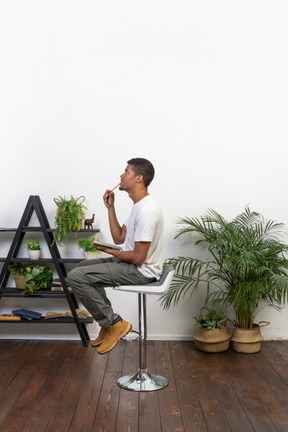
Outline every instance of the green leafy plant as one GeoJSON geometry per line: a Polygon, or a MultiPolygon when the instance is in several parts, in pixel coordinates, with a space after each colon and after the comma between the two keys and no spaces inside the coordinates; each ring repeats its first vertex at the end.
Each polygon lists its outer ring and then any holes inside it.
{"type": "Polygon", "coordinates": [[[79,248],[82,249],[87,252],[100,253],[100,251],[98,250],[93,246],[90,244],[94,241],[94,237],[92,238],[79,238],[76,240],[79,248]]]}
{"type": "Polygon", "coordinates": [[[212,330],[210,329],[217,328],[221,328],[225,327],[227,322],[228,318],[225,313],[219,310],[214,309],[210,309],[212,310],[206,309],[209,311],[205,314],[203,314],[201,309],[201,314],[197,317],[193,317],[196,321],[195,326],[198,327],[202,327],[212,330]]]}
{"type": "Polygon", "coordinates": [[[20,263],[15,263],[9,266],[9,271],[13,274],[19,276],[25,276],[26,272],[26,266],[24,264],[20,263]]]}
{"type": "Polygon", "coordinates": [[[174,280],[166,294],[162,298],[162,304],[167,308],[178,302],[180,298],[190,292],[191,296],[198,289],[200,284],[206,284],[206,304],[211,304],[214,308],[220,305],[224,307],[232,306],[235,316],[234,326],[241,328],[253,328],[256,312],[263,306],[271,306],[279,310],[288,298],[288,279],[287,275],[288,263],[287,255],[288,247],[282,240],[283,236],[286,232],[283,224],[270,220],[266,221],[259,213],[250,211],[249,207],[230,222],[214,210],[209,210],[201,219],[191,218],[180,219],[179,223],[184,224],[179,230],[175,238],[185,234],[197,235],[196,246],[201,243],[207,247],[207,259],[203,260],[191,257],[177,257],[167,260],[174,266],[176,275],[174,280]]]}
{"type": "Polygon", "coordinates": [[[34,293],[38,291],[42,288],[47,288],[47,285],[53,281],[53,274],[52,270],[48,267],[35,264],[29,265],[25,265],[21,263],[13,263],[9,268],[10,272],[16,275],[25,277],[25,286],[26,288],[23,293],[27,296],[34,293]]]}
{"type": "Polygon", "coordinates": [[[47,266],[33,265],[31,266],[27,266],[26,269],[27,272],[25,276],[25,285],[27,289],[24,291],[24,295],[28,295],[34,293],[38,291],[42,288],[47,288],[47,284],[53,282],[53,272],[47,266]]]}
{"type": "Polygon", "coordinates": [[[26,243],[25,243],[27,248],[29,249],[27,250],[39,250],[41,249],[39,240],[35,241],[28,241],[30,240],[26,241],[26,243]]]}
{"type": "Polygon", "coordinates": [[[54,229],[54,240],[59,244],[57,245],[62,246],[68,242],[68,234],[71,232],[78,232],[81,228],[81,223],[85,216],[84,209],[88,209],[83,205],[84,197],[75,198],[71,195],[69,200],[64,197],[58,196],[60,197],[53,199],[57,206],[57,210],[55,218],[54,229]]]}

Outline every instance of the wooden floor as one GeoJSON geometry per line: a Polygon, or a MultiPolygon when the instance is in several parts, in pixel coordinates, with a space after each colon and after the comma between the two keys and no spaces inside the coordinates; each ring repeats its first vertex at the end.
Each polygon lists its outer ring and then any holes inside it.
{"type": "Polygon", "coordinates": [[[120,389],[115,382],[121,375],[136,372],[138,367],[137,342],[120,342],[110,354],[103,356],[98,355],[96,349],[83,347],[80,341],[45,341],[1,340],[0,345],[0,431],[52,432],[105,432],[179,432],[183,431],[212,432],[288,431],[288,341],[263,342],[260,354],[240,354],[230,350],[224,353],[208,354],[197,351],[193,342],[172,342],[148,341],[148,370],[168,377],[170,382],[168,387],[157,392],[140,393],[120,389]]]}

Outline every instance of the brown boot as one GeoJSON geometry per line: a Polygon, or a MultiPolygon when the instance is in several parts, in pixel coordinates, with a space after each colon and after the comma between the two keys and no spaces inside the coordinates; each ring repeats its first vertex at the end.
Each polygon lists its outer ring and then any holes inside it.
{"type": "Polygon", "coordinates": [[[91,344],[91,346],[96,347],[97,347],[102,344],[103,341],[106,333],[106,328],[100,325],[101,329],[100,328],[100,332],[98,336],[91,344]]]}
{"type": "Polygon", "coordinates": [[[132,327],[130,323],[126,321],[121,319],[121,320],[107,328],[105,334],[104,339],[101,345],[97,350],[99,354],[105,354],[109,352],[115,347],[119,340],[123,337],[130,331],[132,327]]]}

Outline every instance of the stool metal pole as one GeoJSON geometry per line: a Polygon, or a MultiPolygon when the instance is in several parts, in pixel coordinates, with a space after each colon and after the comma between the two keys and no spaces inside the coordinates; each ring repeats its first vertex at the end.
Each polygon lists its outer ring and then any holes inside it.
{"type": "Polygon", "coordinates": [[[146,314],[146,295],[144,294],[139,293],[138,295],[139,311],[139,370],[146,370],[146,345],[147,335],[146,314]]]}
{"type": "Polygon", "coordinates": [[[167,386],[169,382],[167,378],[161,376],[148,373],[146,366],[146,348],[147,332],[146,309],[146,294],[138,293],[138,308],[139,330],[139,369],[137,373],[133,375],[124,376],[118,379],[117,383],[121,388],[129,390],[138,391],[149,391],[158,390],[163,388],[167,386]]]}

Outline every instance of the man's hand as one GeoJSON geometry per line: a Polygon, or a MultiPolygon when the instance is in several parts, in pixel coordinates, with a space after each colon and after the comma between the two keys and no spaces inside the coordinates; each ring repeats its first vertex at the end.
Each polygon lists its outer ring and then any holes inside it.
{"type": "Polygon", "coordinates": [[[112,254],[113,256],[113,253],[115,250],[104,246],[96,245],[93,243],[90,244],[96,249],[102,252],[109,253],[107,254],[112,254]]]}
{"type": "Polygon", "coordinates": [[[96,245],[93,243],[91,243],[91,247],[92,246],[96,249],[100,251],[106,252],[105,251],[105,249],[108,249],[106,247],[98,245],[96,245]]]}
{"type": "Polygon", "coordinates": [[[114,192],[113,192],[110,190],[108,188],[103,196],[103,200],[104,204],[107,208],[111,208],[114,207],[115,197],[114,192]]]}

